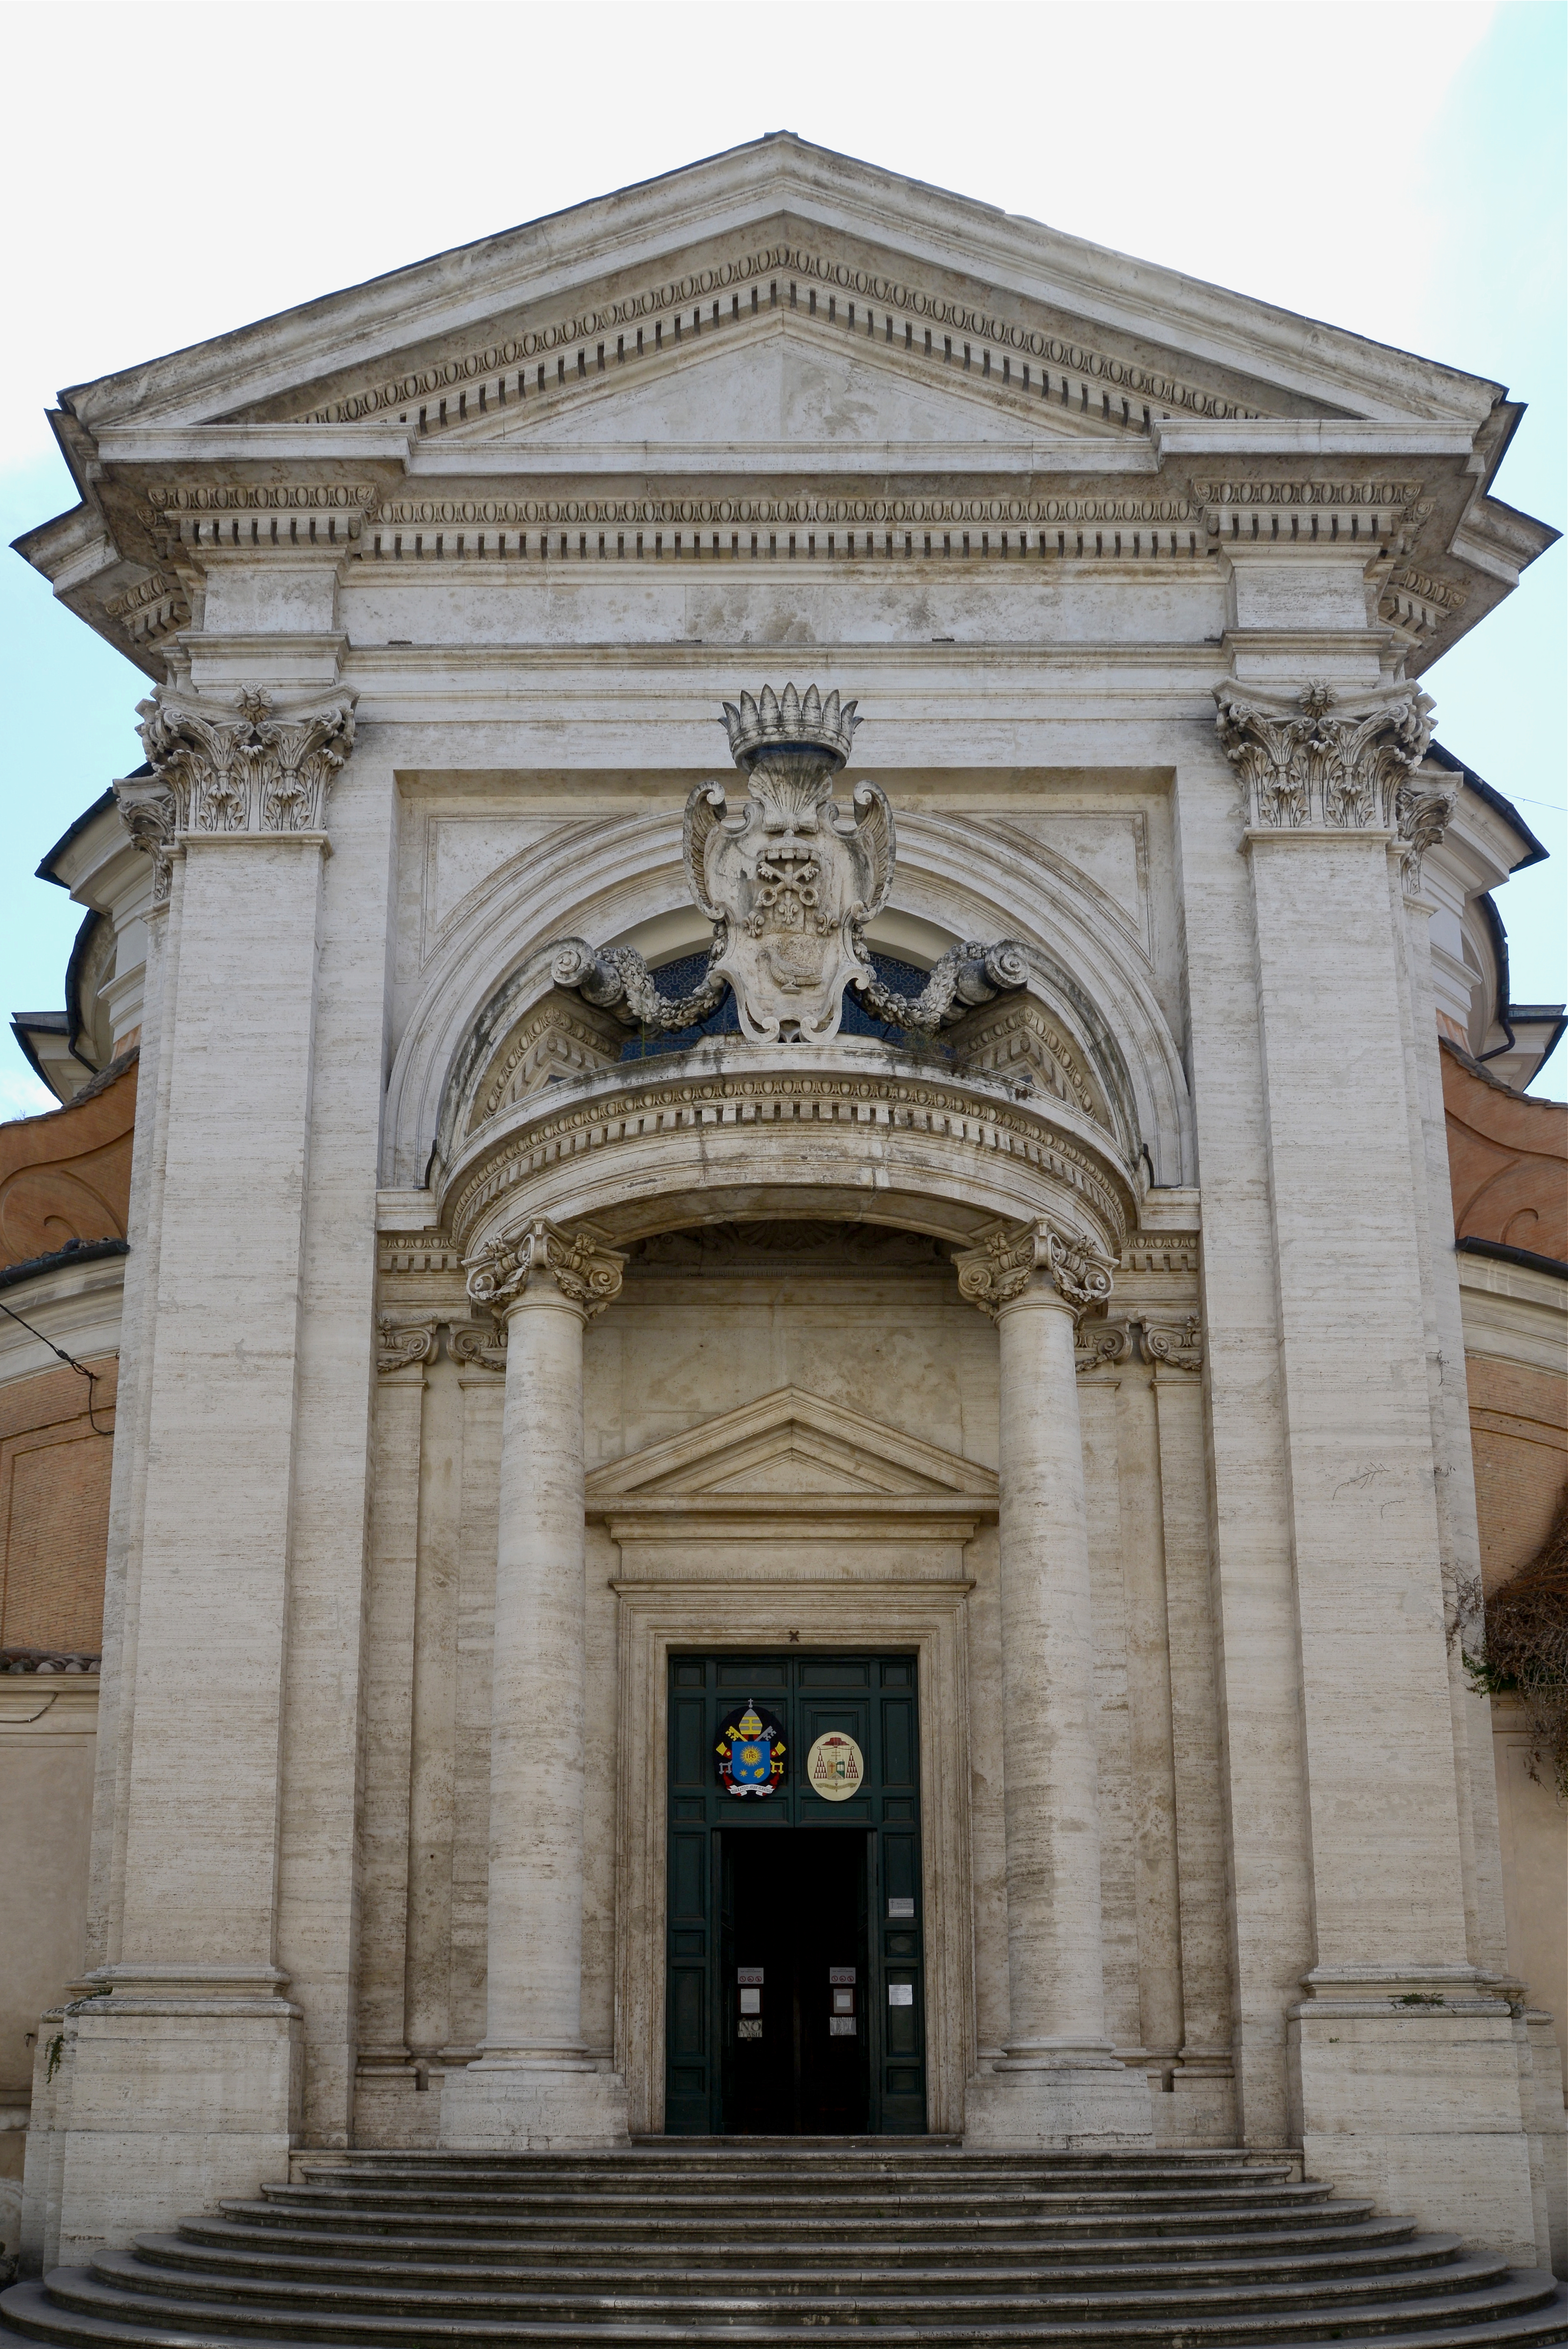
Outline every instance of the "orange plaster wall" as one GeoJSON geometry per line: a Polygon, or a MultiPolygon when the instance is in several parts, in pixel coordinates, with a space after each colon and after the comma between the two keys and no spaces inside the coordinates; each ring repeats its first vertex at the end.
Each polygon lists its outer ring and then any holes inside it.
{"type": "Polygon", "coordinates": [[[1471,1237],[1519,1247],[1561,1260],[1568,1259],[1568,1105],[1524,1095],[1483,1074],[1469,1058],[1445,1044],[1441,1062],[1456,1237],[1471,1237]]]}
{"type": "Polygon", "coordinates": [[[1568,1386],[1552,1372],[1471,1355],[1466,1364],[1484,1587],[1490,1593],[1535,1557],[1544,1546],[1568,1484],[1568,1386]]]}
{"type": "Polygon", "coordinates": [[[0,1647],[95,1654],[100,1650],[112,1443],[93,1428],[112,1430],[118,1362],[109,1356],[85,1364],[96,1373],[89,1420],[87,1381],[65,1367],[0,1387],[0,1647]]]}
{"type": "Polygon", "coordinates": [[[52,1112],[0,1125],[0,1268],[56,1252],[68,1243],[126,1237],[137,1082],[137,1057],[134,1051],[122,1056],[68,1105],[52,1112]]]}

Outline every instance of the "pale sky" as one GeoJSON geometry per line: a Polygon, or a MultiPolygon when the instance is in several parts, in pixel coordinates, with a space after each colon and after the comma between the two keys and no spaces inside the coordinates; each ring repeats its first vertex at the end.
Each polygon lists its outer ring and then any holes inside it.
{"type": "MultiPolygon", "coordinates": [[[[1111,246],[1495,378],[1532,403],[1494,491],[1560,528],[1564,523],[1563,88],[1567,11],[1559,0],[1071,0],[1071,5],[377,5],[377,0],[186,0],[184,5],[52,4],[5,9],[9,88],[3,187],[13,357],[0,378],[0,523],[5,542],[75,501],[43,416],[57,390],[780,128],[1111,246]]],[[[32,872],[67,823],[141,756],[131,729],[146,680],[60,608],[16,555],[0,555],[0,618],[10,670],[0,807],[0,1013],[57,1007],[78,910],[32,872]]],[[[1422,680],[1437,699],[1439,739],[1518,803],[1554,860],[1501,891],[1516,1000],[1563,997],[1563,548],[1544,556],[1507,605],[1422,680]]],[[[0,1030],[0,1118],[51,1104],[0,1030]]],[[[1536,1088],[1563,1097],[1564,1048],[1536,1088]]]]}

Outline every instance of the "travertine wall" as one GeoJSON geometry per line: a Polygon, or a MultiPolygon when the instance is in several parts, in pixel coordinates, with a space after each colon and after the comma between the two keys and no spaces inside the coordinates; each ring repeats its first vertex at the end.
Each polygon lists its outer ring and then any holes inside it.
{"type": "MultiPolygon", "coordinates": [[[[472,2055],[483,2033],[490,1644],[502,1392],[498,1368],[481,1361],[450,1274],[418,1279],[397,1278],[399,1328],[431,1322],[430,1354],[384,1372],[378,1392],[358,2132],[365,2143],[434,2142],[444,2062],[472,2055]]],[[[1129,1343],[1127,1360],[1091,1369],[1080,1381],[1095,1600],[1108,2024],[1123,2057],[1149,2070],[1159,2134],[1171,2140],[1224,2143],[1232,2135],[1219,1735],[1213,1697],[1199,1382],[1194,1372],[1149,1362],[1129,1343]]],[[[590,1475],[788,1387],[990,1469],[996,1461],[996,1333],[967,1303],[934,1243],[893,1232],[843,1235],[785,1224],[651,1241],[635,1257],[620,1296],[586,1339],[585,1411],[590,1475]]],[[[617,1895],[638,1827],[618,1800],[619,1549],[606,1525],[589,1526],[586,1587],[590,1743],[583,2001],[589,2047],[626,2061],[616,2041],[617,1895]]],[[[983,2053],[1002,2044],[1007,2014],[999,1736],[1002,1665],[994,1535],[978,1534],[967,1554],[968,1769],[974,2010],[961,2035],[983,2053]]],[[[1185,1288],[1160,1278],[1145,1281],[1146,1300],[1175,1312],[1185,1288]]],[[[742,1549],[730,1611],[739,1626],[750,1598],[742,1549]]],[[[711,1619],[727,1619],[721,1581],[711,1619]]]]}

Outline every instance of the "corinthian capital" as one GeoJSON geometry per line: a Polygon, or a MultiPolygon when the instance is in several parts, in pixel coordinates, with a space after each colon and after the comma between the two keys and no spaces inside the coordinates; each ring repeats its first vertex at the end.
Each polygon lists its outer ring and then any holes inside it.
{"type": "Polygon", "coordinates": [[[608,1246],[607,1236],[588,1223],[567,1232],[543,1216],[535,1218],[504,1239],[491,1241],[465,1264],[468,1296],[474,1305],[503,1318],[533,1288],[547,1281],[587,1319],[604,1309],[619,1292],[627,1257],[608,1246]]]}
{"type": "Polygon", "coordinates": [[[1425,754],[1432,732],[1430,698],[1413,686],[1360,708],[1341,708],[1329,686],[1311,683],[1288,704],[1241,696],[1229,684],[1214,688],[1220,745],[1246,791],[1248,823],[1261,829],[1392,830],[1396,823],[1399,792],[1425,754]]]}
{"type": "Polygon", "coordinates": [[[166,783],[155,777],[140,776],[115,780],[112,786],[120,813],[135,846],[151,858],[153,869],[153,905],[166,905],[170,890],[171,867],[171,848],[176,825],[174,797],[166,783]]]}
{"type": "Polygon", "coordinates": [[[1411,775],[1400,784],[1396,802],[1396,821],[1399,842],[1403,888],[1407,897],[1419,896],[1424,854],[1442,842],[1459,796],[1459,783],[1449,776],[1411,775]]]}
{"type": "Polygon", "coordinates": [[[999,1225],[981,1236],[978,1247],[955,1257],[961,1294],[992,1319],[1036,1285],[1053,1287],[1076,1317],[1109,1300],[1116,1266],[1093,1241],[1044,1218],[1025,1226],[999,1225]]]}
{"type": "Polygon", "coordinates": [[[171,794],[176,831],[199,833],[295,833],[320,830],[324,822],[327,789],[353,747],[354,696],[300,709],[277,709],[268,693],[252,688],[237,696],[232,708],[160,692],[139,705],[141,739],[159,781],[171,794]]]}

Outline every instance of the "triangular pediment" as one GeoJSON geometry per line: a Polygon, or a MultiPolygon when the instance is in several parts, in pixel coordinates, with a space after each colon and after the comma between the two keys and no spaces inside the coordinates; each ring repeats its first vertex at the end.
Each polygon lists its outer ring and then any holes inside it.
{"type": "MultiPolygon", "coordinates": [[[[1056,553],[1119,559],[1197,552],[1210,535],[1321,521],[1332,503],[1399,555],[1385,611],[1428,662],[1477,621],[1553,534],[1486,495],[1520,411],[1501,386],[779,133],[69,389],[54,421],[84,502],[17,543],[85,619],[155,677],[164,639],[190,620],[187,551],[282,524],[360,554],[395,556],[406,524],[418,554],[474,553],[470,523],[508,531],[567,523],[621,523],[867,521],[907,525],[939,523],[935,552],[989,559],[1025,551],[1009,533],[949,540],[947,523],[1111,523],[1110,533],[1057,534],[1056,553]],[[873,461],[888,486],[868,493],[873,461]]],[[[870,542],[834,533],[801,554],[866,556],[870,542]]],[[[650,554],[695,559],[693,540],[656,534],[650,554]]]]}
{"type": "Polygon", "coordinates": [[[797,1500],[805,1496],[994,1505],[998,1486],[994,1472],[888,1427],[866,1414],[790,1386],[590,1474],[586,1489],[590,1508],[607,1508],[618,1503],[669,1502],[769,1495],[797,1500]]]}

